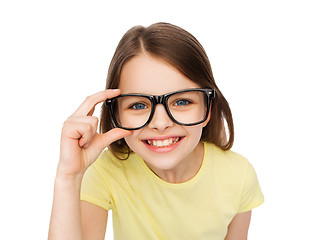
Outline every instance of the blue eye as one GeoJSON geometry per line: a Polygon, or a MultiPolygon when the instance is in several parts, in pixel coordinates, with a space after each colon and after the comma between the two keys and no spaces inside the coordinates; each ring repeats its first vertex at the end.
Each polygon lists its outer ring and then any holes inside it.
{"type": "Polygon", "coordinates": [[[140,110],[147,108],[145,104],[140,103],[136,103],[134,104],[130,107],[131,109],[140,110]]]}
{"type": "Polygon", "coordinates": [[[176,107],[177,106],[184,106],[189,104],[191,102],[185,99],[182,99],[175,102],[176,107]]]}

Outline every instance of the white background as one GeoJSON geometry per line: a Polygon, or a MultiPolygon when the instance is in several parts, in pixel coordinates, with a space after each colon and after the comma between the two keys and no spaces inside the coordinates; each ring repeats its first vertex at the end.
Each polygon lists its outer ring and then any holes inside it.
{"type": "MultiPolygon", "coordinates": [[[[87,96],[104,89],[108,65],[120,38],[131,27],[138,24],[147,26],[158,21],[170,22],[184,28],[196,36],[208,53],[213,69],[215,80],[229,102],[232,110],[235,123],[236,136],[233,150],[247,157],[255,168],[265,197],[265,204],[254,210],[249,232],[249,239],[312,239],[315,232],[315,185],[316,181],[315,152],[315,66],[316,60],[315,7],[311,1],[250,0],[228,1],[84,1],[58,0],[52,1],[36,0],[22,1],[9,0],[0,2],[0,77],[1,81],[0,96],[1,169],[0,176],[0,239],[46,239],[53,195],[53,184],[59,156],[59,145],[60,133],[63,122],[87,96]]],[[[106,239],[113,239],[110,219],[106,239]]]]}

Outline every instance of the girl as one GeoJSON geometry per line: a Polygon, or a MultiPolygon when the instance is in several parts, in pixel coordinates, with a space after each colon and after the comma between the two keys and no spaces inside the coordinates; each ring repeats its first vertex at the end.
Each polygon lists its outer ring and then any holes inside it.
{"type": "Polygon", "coordinates": [[[108,212],[112,208],[115,239],[154,239],[191,240],[196,239],[229,240],[246,239],[251,215],[251,210],[263,203],[263,196],[254,169],[245,158],[229,150],[233,146],[234,132],[231,112],[227,102],[215,83],[208,58],[200,43],[189,33],[179,27],[165,23],[157,23],[146,28],[139,26],[130,29],[122,38],[116,50],[109,68],[106,90],[88,97],[72,115],[65,121],[62,132],[60,158],[55,183],[54,198],[49,235],[49,239],[104,239],[108,212]],[[100,125],[101,134],[97,133],[98,119],[92,115],[96,104],[103,102],[100,125]]]}

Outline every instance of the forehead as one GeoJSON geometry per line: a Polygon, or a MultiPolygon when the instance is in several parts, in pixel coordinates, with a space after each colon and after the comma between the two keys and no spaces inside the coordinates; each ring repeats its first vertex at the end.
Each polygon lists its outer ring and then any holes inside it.
{"type": "Polygon", "coordinates": [[[148,54],[141,54],[136,56],[127,62],[123,67],[120,80],[119,87],[122,91],[122,93],[141,93],[146,94],[159,95],[184,89],[193,88],[197,88],[201,86],[189,79],[174,67],[165,61],[161,59],[148,54]]]}

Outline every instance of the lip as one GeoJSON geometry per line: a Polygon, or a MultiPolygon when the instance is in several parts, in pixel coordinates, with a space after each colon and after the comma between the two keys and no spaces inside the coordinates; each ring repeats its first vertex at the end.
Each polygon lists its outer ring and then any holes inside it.
{"type": "Polygon", "coordinates": [[[184,136],[156,136],[158,137],[150,138],[142,140],[143,144],[151,151],[158,153],[165,153],[169,152],[173,150],[181,143],[184,138],[184,136]],[[180,140],[174,144],[170,145],[171,146],[162,147],[158,147],[151,145],[147,144],[147,140],[159,140],[163,141],[164,140],[169,139],[172,138],[180,138],[180,140]]]}
{"type": "Polygon", "coordinates": [[[143,139],[144,141],[147,140],[163,140],[171,138],[175,138],[182,137],[184,136],[172,135],[164,135],[162,136],[158,136],[149,138],[145,138],[143,139]]]}

